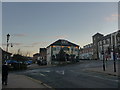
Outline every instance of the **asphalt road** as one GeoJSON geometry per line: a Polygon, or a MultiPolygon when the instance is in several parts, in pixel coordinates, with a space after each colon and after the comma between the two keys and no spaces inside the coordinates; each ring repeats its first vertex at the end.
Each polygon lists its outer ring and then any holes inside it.
{"type": "MultiPolygon", "coordinates": [[[[76,64],[64,66],[51,67],[47,68],[48,67],[44,68],[37,69],[24,71],[22,72],[17,73],[19,74],[23,74],[33,78],[41,81],[45,83],[54,88],[118,88],[118,78],[119,77],[115,76],[108,75],[101,73],[86,71],[85,69],[93,67],[98,67],[102,66],[102,61],[86,61],[82,62],[78,63],[80,64],[76,64]]],[[[111,62],[111,61],[107,63],[109,64],[113,63],[111,62]]]]}

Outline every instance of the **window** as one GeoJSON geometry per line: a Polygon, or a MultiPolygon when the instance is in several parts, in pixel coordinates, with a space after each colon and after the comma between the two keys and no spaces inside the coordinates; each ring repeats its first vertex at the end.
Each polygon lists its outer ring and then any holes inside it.
{"type": "Polygon", "coordinates": [[[98,43],[100,47],[102,45],[102,41],[100,41],[98,43]]]}
{"type": "Polygon", "coordinates": [[[68,42],[66,41],[61,41],[62,44],[68,44],[68,42]]]}
{"type": "Polygon", "coordinates": [[[71,51],[73,51],[73,48],[71,48],[71,51]]]}
{"type": "Polygon", "coordinates": [[[120,37],[117,37],[117,41],[120,41],[120,37]]]}
{"type": "Polygon", "coordinates": [[[110,39],[106,39],[106,44],[109,44],[110,39]]]}
{"type": "Polygon", "coordinates": [[[99,40],[98,45],[100,45],[100,41],[99,40]]]}
{"type": "Polygon", "coordinates": [[[100,41],[100,45],[102,45],[102,41],[100,41]]]}
{"type": "Polygon", "coordinates": [[[63,50],[69,51],[69,48],[68,47],[64,47],[63,50]]]}
{"type": "Polygon", "coordinates": [[[78,51],[77,47],[76,49],[75,47],[75,51],[78,51]]]}
{"type": "Polygon", "coordinates": [[[56,47],[57,50],[60,50],[60,47],[56,47]]]}
{"type": "Polygon", "coordinates": [[[53,47],[53,51],[56,51],[56,47],[53,47]]]}
{"type": "Polygon", "coordinates": [[[106,40],[103,40],[103,44],[106,44],[106,40]]]}

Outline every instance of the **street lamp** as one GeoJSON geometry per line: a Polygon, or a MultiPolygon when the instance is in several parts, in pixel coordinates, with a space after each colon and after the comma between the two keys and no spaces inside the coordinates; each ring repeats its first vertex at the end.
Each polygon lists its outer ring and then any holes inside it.
{"type": "Polygon", "coordinates": [[[9,43],[8,43],[10,36],[11,35],[7,34],[7,46],[6,50],[8,53],[8,49],[9,43]]]}

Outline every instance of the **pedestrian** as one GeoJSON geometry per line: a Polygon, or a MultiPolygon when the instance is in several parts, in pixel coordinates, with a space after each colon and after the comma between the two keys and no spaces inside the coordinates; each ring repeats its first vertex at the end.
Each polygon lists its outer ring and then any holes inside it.
{"type": "Polygon", "coordinates": [[[5,85],[3,84],[7,85],[7,80],[8,82],[7,78],[8,80],[8,74],[9,68],[6,62],[2,65],[2,84],[5,85]]]}

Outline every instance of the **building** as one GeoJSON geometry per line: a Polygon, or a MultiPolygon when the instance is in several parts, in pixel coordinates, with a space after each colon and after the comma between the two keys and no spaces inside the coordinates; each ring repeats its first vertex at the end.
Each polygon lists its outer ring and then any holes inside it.
{"type": "Polygon", "coordinates": [[[47,52],[46,48],[41,48],[39,49],[40,57],[41,59],[46,60],[47,58],[47,52]]]}
{"type": "Polygon", "coordinates": [[[107,35],[101,38],[98,42],[98,49],[99,59],[102,60],[103,60],[103,51],[104,53],[104,57],[108,59],[112,58],[111,57],[110,53],[108,51],[109,47],[110,49],[111,43],[111,34],[107,35]]]}
{"type": "Polygon", "coordinates": [[[63,39],[60,39],[51,44],[47,47],[47,63],[50,64],[51,64],[52,60],[54,63],[54,60],[60,60],[61,62],[60,57],[64,62],[64,60],[67,61],[71,59],[72,58],[73,59],[78,58],[79,54],[79,45],[77,45],[68,41],[63,39]],[[61,55],[63,56],[60,56],[61,55]]]}
{"type": "Polygon", "coordinates": [[[116,43],[117,41],[116,45],[117,49],[116,52],[117,50],[117,56],[119,60],[120,58],[120,30],[118,30],[116,37],[116,43]]]}
{"type": "Polygon", "coordinates": [[[89,59],[89,60],[93,59],[93,44],[92,43],[84,46],[82,46],[84,47],[80,49],[79,55],[79,59],[89,59]]]}
{"type": "MultiPolygon", "coordinates": [[[[113,52],[115,53],[115,55],[116,59],[120,59],[120,30],[117,31],[111,34],[111,40],[112,44],[111,42],[111,49],[112,49],[111,52],[112,50],[114,51],[110,53],[112,54],[110,55],[113,56],[113,52]]],[[[113,60],[113,57],[112,58],[113,60]]]]}
{"type": "Polygon", "coordinates": [[[1,48],[0,47],[0,51],[2,54],[0,54],[1,55],[2,55],[2,62],[4,62],[6,60],[12,59],[11,58],[12,53],[7,52],[5,51],[1,48]]]}
{"type": "Polygon", "coordinates": [[[98,48],[98,41],[105,35],[98,33],[96,33],[96,34],[92,36],[93,44],[93,58],[97,60],[99,59],[98,48]]]}
{"type": "Polygon", "coordinates": [[[99,59],[102,60],[103,60],[103,58],[106,60],[113,60],[113,55],[114,57],[113,53],[114,51],[116,59],[119,59],[120,57],[120,30],[118,30],[118,31],[107,35],[101,38],[98,42],[98,49],[99,59]]]}
{"type": "Polygon", "coordinates": [[[33,62],[37,62],[38,59],[39,61],[40,53],[35,53],[33,56],[33,62]]]}

